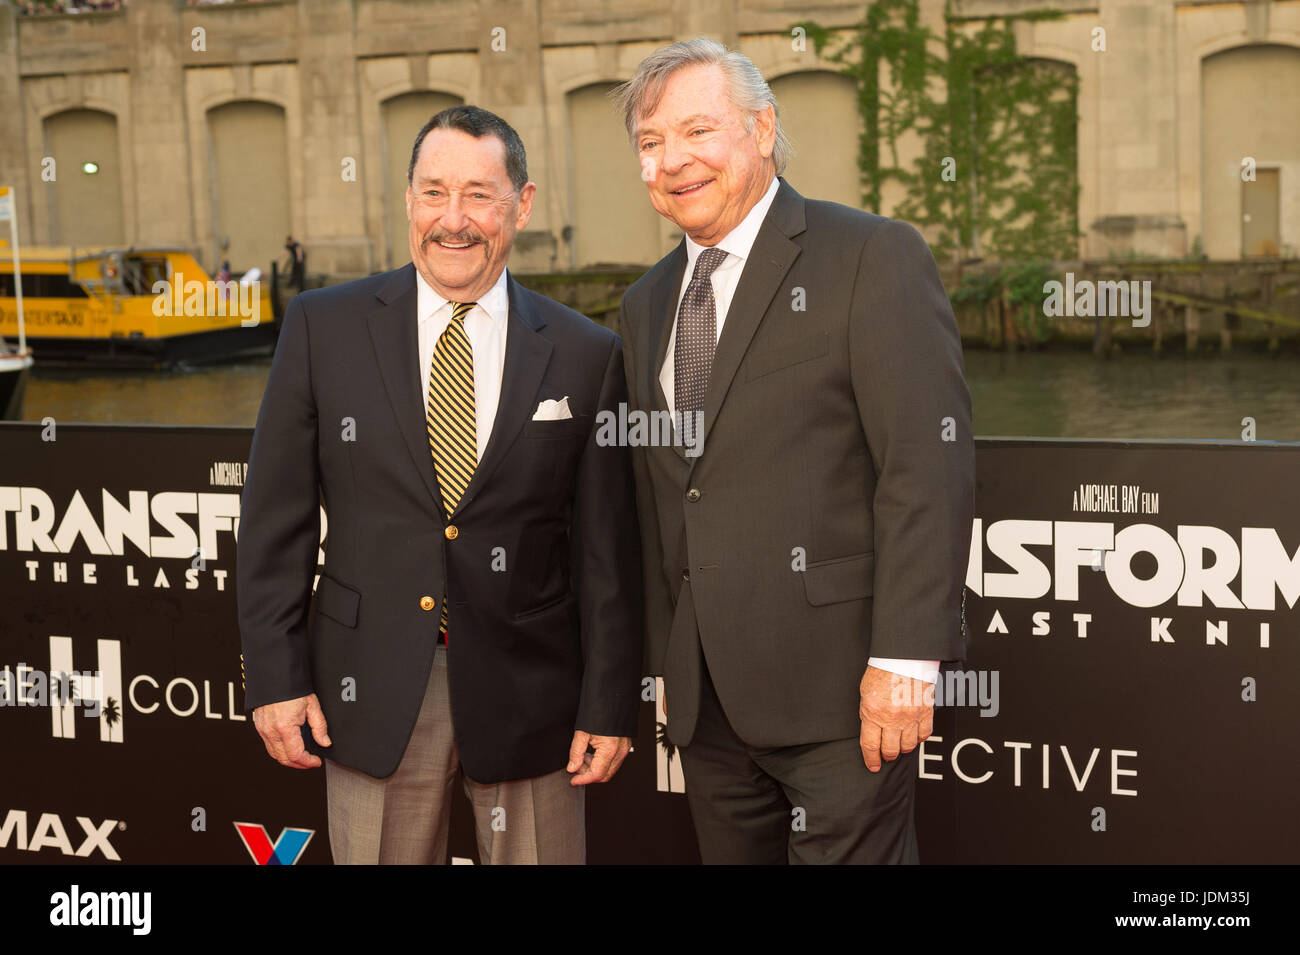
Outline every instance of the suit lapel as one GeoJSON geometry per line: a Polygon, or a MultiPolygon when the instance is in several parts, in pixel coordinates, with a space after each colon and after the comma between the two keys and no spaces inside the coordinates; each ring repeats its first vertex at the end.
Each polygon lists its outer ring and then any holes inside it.
{"type": "Polygon", "coordinates": [[[409,264],[395,272],[376,294],[380,304],[367,315],[367,322],[381,376],[404,443],[440,518],[444,515],[441,493],[436,481],[425,420],[419,403],[425,392],[418,371],[418,333],[417,298],[414,264],[409,264]]]}
{"type": "MultiPolygon", "coordinates": [[[[655,345],[654,360],[643,372],[644,379],[642,393],[654,396],[653,405],[655,410],[668,410],[666,396],[660,383],[660,372],[664,363],[676,312],[677,294],[680,290],[687,259],[685,239],[670,254],[665,271],[651,289],[650,298],[650,311],[652,322],[650,341],[655,345]]],[[[679,456],[684,458],[684,449],[675,443],[673,448],[679,456]]]]}
{"type": "MultiPolygon", "coordinates": [[[[703,432],[699,447],[706,448],[708,435],[751,340],[774,297],[802,249],[790,239],[805,230],[804,199],[782,178],[775,196],[753,244],[727,312],[716,349],[703,409],[703,432]]],[[[689,459],[693,465],[701,459],[701,455],[689,459]]]]}
{"type": "Polygon", "coordinates": [[[466,489],[452,514],[453,519],[460,514],[489,479],[535,408],[535,400],[554,347],[550,341],[536,332],[547,324],[527,293],[507,272],[508,307],[506,345],[499,401],[489,441],[466,489]]]}

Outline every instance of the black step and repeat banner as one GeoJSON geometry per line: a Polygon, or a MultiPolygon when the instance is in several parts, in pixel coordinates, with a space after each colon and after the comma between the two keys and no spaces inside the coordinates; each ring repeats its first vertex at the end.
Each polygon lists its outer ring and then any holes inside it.
{"type": "MultiPolygon", "coordinates": [[[[918,825],[923,862],[1252,863],[1300,860],[1300,821],[1290,807],[1300,786],[1300,633],[1300,445],[1002,440],[978,441],[978,490],[965,613],[973,638],[966,671],[941,674],[935,733],[918,756],[918,825]]],[[[323,770],[291,771],[270,760],[243,709],[234,585],[239,502],[251,430],[50,424],[0,425],[0,863],[330,863],[323,770]]],[[[679,759],[661,744],[664,718],[648,688],[637,747],[613,782],[588,789],[589,860],[594,863],[697,862],[679,759]]],[[[455,861],[475,861],[472,819],[463,800],[453,814],[451,854],[455,861]]]]}

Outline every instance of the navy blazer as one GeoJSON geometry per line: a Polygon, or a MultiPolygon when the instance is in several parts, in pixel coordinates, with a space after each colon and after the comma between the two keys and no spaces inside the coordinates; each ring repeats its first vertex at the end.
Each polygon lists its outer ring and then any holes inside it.
{"type": "Polygon", "coordinates": [[[485,783],[542,775],[565,767],[574,730],[617,737],[636,734],[642,649],[641,573],[632,468],[627,448],[596,443],[597,414],[627,401],[620,339],[614,332],[508,278],[509,313],[500,401],[487,449],[453,514],[445,516],[421,406],[428,385],[418,373],[415,268],[409,264],[392,272],[298,295],[289,303],[254,435],[238,533],[237,590],[248,708],[317,693],[333,745],[320,748],[303,727],[308,750],[381,778],[392,774],[400,763],[424,696],[434,655],[442,598],[449,601],[448,661],[452,716],[462,767],[472,779],[485,783]],[[571,419],[531,420],[540,401],[567,397],[571,419]],[[324,564],[312,599],[320,536],[318,500],[327,512],[324,564]]]}

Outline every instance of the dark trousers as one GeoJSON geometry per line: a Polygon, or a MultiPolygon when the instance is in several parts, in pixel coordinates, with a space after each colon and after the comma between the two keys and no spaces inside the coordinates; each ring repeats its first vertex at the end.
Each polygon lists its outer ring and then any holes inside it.
{"type": "Polygon", "coordinates": [[[858,737],[772,749],[756,749],[745,744],[731,728],[704,665],[702,676],[699,723],[691,743],[680,750],[688,800],[704,864],[918,864],[915,824],[915,796],[918,750],[902,755],[873,774],[865,767],[858,737]]]}

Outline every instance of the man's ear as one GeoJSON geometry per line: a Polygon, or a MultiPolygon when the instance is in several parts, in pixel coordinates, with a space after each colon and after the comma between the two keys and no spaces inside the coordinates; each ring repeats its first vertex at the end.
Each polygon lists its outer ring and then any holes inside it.
{"type": "Polygon", "coordinates": [[[408,224],[412,218],[412,208],[413,194],[411,186],[409,184],[405,194],[405,202],[408,224]]]}
{"type": "Polygon", "coordinates": [[[515,225],[516,231],[524,231],[531,217],[533,201],[536,191],[536,184],[529,180],[520,191],[519,198],[519,207],[515,225]]]}
{"type": "Polygon", "coordinates": [[[758,151],[761,156],[765,159],[771,158],[774,150],[776,121],[775,107],[770,103],[762,109],[754,112],[758,151]]]}

